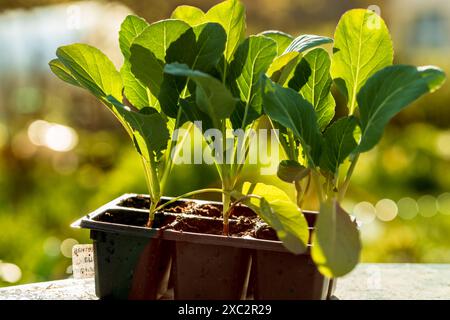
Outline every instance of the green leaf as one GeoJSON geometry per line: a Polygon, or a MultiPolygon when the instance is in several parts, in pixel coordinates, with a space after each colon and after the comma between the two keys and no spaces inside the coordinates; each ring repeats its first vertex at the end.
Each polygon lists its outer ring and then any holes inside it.
{"type": "Polygon", "coordinates": [[[301,180],[309,174],[310,170],[306,168],[300,164],[296,161],[292,160],[285,160],[281,161],[278,167],[277,174],[278,178],[285,182],[292,183],[296,181],[300,181],[301,180]]]}
{"type": "Polygon", "coordinates": [[[289,52],[291,53],[284,54],[274,59],[268,70],[266,74],[271,80],[281,85],[281,86],[285,86],[294,75],[295,70],[301,57],[301,54],[297,52],[289,52]]]}
{"type": "MultiPolygon", "coordinates": [[[[137,45],[132,45],[131,50],[131,55],[129,60],[131,73],[139,83],[143,84],[150,93],[149,97],[158,97],[161,89],[161,85],[163,81],[163,62],[157,59],[153,53],[144,47],[137,45]]],[[[133,81],[127,78],[127,86],[135,85],[129,82],[133,81]]],[[[129,89],[126,89],[125,95],[129,94],[129,89]]],[[[123,71],[125,78],[126,76],[127,70],[123,71]]],[[[127,68],[127,66],[122,67],[127,68]]]]}
{"type": "Polygon", "coordinates": [[[181,20],[187,23],[192,26],[194,26],[202,23],[203,22],[205,13],[200,9],[196,7],[187,5],[183,5],[179,6],[173,11],[171,15],[171,19],[176,19],[181,20]]]}
{"type": "Polygon", "coordinates": [[[313,234],[311,255],[320,272],[327,277],[332,278],[343,276],[352,271],[359,261],[361,246],[360,238],[356,223],[352,221],[350,217],[340,206],[335,199],[321,204],[320,213],[316,225],[316,229],[313,234]]]}
{"type": "Polygon", "coordinates": [[[54,59],[49,62],[49,64],[50,68],[55,75],[62,80],[66,82],[75,86],[81,86],[68,68],[58,59],[54,59]]]}
{"type": "Polygon", "coordinates": [[[133,15],[128,15],[122,23],[119,33],[119,45],[123,55],[125,59],[129,59],[130,55],[130,48],[132,44],[136,37],[140,35],[149,25],[145,20],[137,16],[133,15]]]}
{"type": "MultiPolygon", "coordinates": [[[[253,198],[250,203],[251,207],[256,211],[265,222],[275,229],[278,237],[286,248],[295,254],[300,254],[306,251],[309,235],[308,225],[304,216],[294,202],[292,202],[285,192],[273,186],[259,183],[255,187],[250,193],[264,198],[259,201],[253,198]]],[[[252,183],[245,182],[243,186],[243,193],[248,194],[252,183]]]]}
{"type": "Polygon", "coordinates": [[[121,115],[132,129],[135,145],[139,153],[149,162],[151,157],[154,159],[163,151],[167,148],[168,139],[170,137],[166,122],[161,115],[154,108],[144,108],[138,112],[133,112],[110,95],[107,99],[113,106],[117,113],[121,115]]]}
{"type": "Polygon", "coordinates": [[[208,74],[195,70],[189,69],[188,66],[176,63],[165,65],[164,72],[166,73],[175,76],[187,77],[196,83],[196,89],[195,93],[196,97],[196,102],[200,110],[213,119],[219,120],[228,118],[234,110],[236,104],[236,100],[231,93],[223,84],[223,83],[208,74]]]}
{"type": "Polygon", "coordinates": [[[334,116],[336,103],[330,91],[331,90],[332,80],[330,74],[331,61],[327,52],[321,48],[317,48],[305,55],[298,65],[292,78],[289,82],[289,87],[301,93],[304,98],[312,104],[316,112],[319,126],[322,130],[326,128],[334,116]]]}
{"type": "Polygon", "coordinates": [[[119,32],[119,42],[120,48],[124,57],[124,63],[120,71],[122,77],[124,88],[124,93],[128,101],[135,107],[139,109],[150,106],[157,106],[157,100],[151,93],[147,86],[135,77],[135,76],[131,71],[131,65],[129,61],[130,55],[130,48],[133,42],[149,25],[145,20],[137,16],[129,15],[125,19],[121,25],[121,28],[119,32]]]}
{"type": "Polygon", "coordinates": [[[230,61],[236,49],[245,37],[246,28],[245,7],[239,0],[226,0],[211,8],[205,15],[205,21],[218,23],[222,25],[227,34],[227,40],[224,54],[226,61],[230,61]]]}
{"type": "Polygon", "coordinates": [[[358,145],[354,134],[357,127],[357,120],[352,116],[342,118],[333,123],[324,133],[324,140],[321,163],[321,168],[329,170],[332,174],[337,174],[339,167],[350,154],[355,150],[358,145]]]}
{"type": "Polygon", "coordinates": [[[239,96],[242,102],[242,106],[236,109],[231,119],[234,128],[243,128],[260,116],[262,112],[262,93],[261,76],[266,72],[276,55],[276,43],[272,40],[263,36],[251,36],[244,41],[237,49],[230,67],[230,80],[233,84],[235,96],[239,96]]]}
{"type": "Polygon", "coordinates": [[[116,69],[112,62],[98,49],[85,44],[71,44],[73,45],[62,46],[57,49],[56,54],[59,60],[76,80],[80,86],[88,90],[97,97],[104,100],[110,95],[120,101],[122,100],[122,91],[123,87],[120,74],[116,69]]]}
{"type": "Polygon", "coordinates": [[[358,94],[358,103],[360,107],[361,135],[361,140],[356,152],[364,152],[368,151],[376,145],[381,138],[384,129],[388,122],[398,113],[411,103],[425,94],[436,90],[444,84],[445,80],[445,75],[443,71],[435,67],[419,67],[399,65],[388,67],[378,72],[370,78],[358,94]]]}
{"type": "MultiPolygon", "coordinates": [[[[211,71],[217,64],[223,56],[226,39],[226,34],[222,26],[216,23],[206,23],[197,26],[187,31],[176,41],[171,45],[167,51],[166,58],[167,63],[176,62],[182,64],[186,64],[190,69],[205,72],[211,71]]],[[[179,98],[184,99],[188,97],[189,93],[185,88],[187,84],[187,79],[173,76],[165,73],[161,88],[159,99],[163,110],[168,116],[176,118],[179,110],[179,98]]]]}
{"type": "Polygon", "coordinates": [[[393,48],[391,39],[388,28],[382,18],[372,11],[363,9],[358,9],[349,11],[343,15],[337,27],[335,34],[335,42],[331,73],[334,80],[339,89],[348,98],[348,107],[351,115],[357,107],[357,94],[368,78],[381,69],[392,64],[393,60],[393,48]]]}
{"type": "Polygon", "coordinates": [[[313,167],[318,164],[320,157],[321,139],[322,139],[319,128],[317,124],[317,118],[313,106],[298,93],[290,88],[284,88],[268,79],[267,78],[265,85],[263,97],[264,101],[264,111],[271,119],[286,128],[292,130],[293,134],[299,139],[305,154],[309,162],[309,166],[313,167]]]}
{"type": "Polygon", "coordinates": [[[227,38],[225,31],[221,25],[217,23],[205,23],[196,26],[186,32],[168,48],[166,58],[166,63],[171,63],[175,62],[180,63],[184,63],[194,70],[209,72],[218,64],[223,55],[227,38]]]}
{"type": "Polygon", "coordinates": [[[187,23],[179,20],[163,20],[152,24],[143,31],[134,41],[131,47],[131,54],[134,46],[139,46],[148,50],[154,54],[157,60],[162,62],[166,62],[166,53],[171,44],[180,38],[180,36],[191,28],[187,23]]]}
{"type": "Polygon", "coordinates": [[[129,61],[125,60],[120,72],[122,79],[124,87],[124,94],[127,99],[132,105],[138,109],[151,106],[156,107],[158,106],[158,100],[152,94],[148,87],[135,77],[131,70],[131,65],[129,61]]]}
{"type": "Polygon", "coordinates": [[[277,45],[277,56],[281,56],[282,55],[293,40],[292,36],[286,33],[280,31],[272,30],[268,30],[270,31],[265,31],[259,34],[260,35],[267,37],[275,41],[277,45]]]}
{"type": "Polygon", "coordinates": [[[179,39],[182,34],[191,29],[187,23],[179,20],[163,20],[150,25],[135,39],[130,48],[131,55],[129,60],[131,64],[131,70],[137,79],[148,88],[154,97],[159,97],[160,90],[164,75],[163,71],[163,67],[166,62],[166,53],[168,49],[175,41],[179,39]]]}
{"type": "Polygon", "coordinates": [[[333,39],[326,37],[314,35],[302,35],[292,40],[291,44],[287,47],[284,53],[293,52],[297,52],[301,53],[313,48],[324,44],[333,43],[333,39]]]}

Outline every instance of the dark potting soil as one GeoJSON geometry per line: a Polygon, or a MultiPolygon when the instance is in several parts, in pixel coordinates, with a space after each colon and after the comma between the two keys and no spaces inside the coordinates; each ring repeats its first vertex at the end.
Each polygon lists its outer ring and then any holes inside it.
{"type": "MultiPolygon", "coordinates": [[[[217,235],[223,235],[222,205],[209,203],[203,204],[199,204],[192,201],[178,201],[164,208],[164,212],[170,214],[156,213],[155,218],[154,227],[159,228],[171,229],[179,231],[217,235]],[[191,215],[191,216],[178,215],[183,213],[191,215]],[[202,219],[201,217],[214,218],[212,219],[202,219]],[[193,217],[192,215],[196,215],[200,218],[193,217]]],[[[246,206],[240,204],[232,208],[230,215],[229,236],[242,237],[248,236],[261,239],[272,240],[278,240],[276,233],[270,226],[256,227],[261,221],[255,212],[246,206]]],[[[112,209],[99,216],[97,220],[105,222],[135,226],[145,227],[148,219],[148,212],[131,212],[126,210],[112,209]]],[[[138,209],[148,210],[150,206],[150,200],[148,196],[132,196],[117,204],[122,207],[138,209]]]]}
{"type": "MultiPolygon", "coordinates": [[[[215,217],[220,218],[222,215],[222,205],[218,204],[204,204],[198,205],[193,209],[195,211],[192,213],[202,216],[211,217],[215,217]]],[[[231,209],[230,218],[237,218],[241,217],[252,218],[257,218],[257,214],[254,211],[247,207],[242,205],[237,205],[231,209]]]]}
{"type": "Polygon", "coordinates": [[[149,209],[150,207],[150,200],[148,197],[140,196],[135,196],[122,200],[118,205],[118,206],[130,208],[143,209],[149,209]]]}
{"type": "MultiPolygon", "coordinates": [[[[136,196],[125,199],[118,204],[118,206],[130,208],[140,209],[147,210],[150,208],[150,198],[145,196],[136,196]]],[[[195,202],[189,201],[177,201],[172,204],[168,205],[164,210],[165,212],[174,213],[184,213],[192,210],[192,208],[196,205],[195,202]]],[[[164,204],[163,200],[160,204],[164,204]]]]}
{"type": "Polygon", "coordinates": [[[264,225],[260,227],[255,231],[255,236],[257,239],[268,240],[278,241],[279,240],[275,230],[269,226],[268,225],[264,225]]]}
{"type": "MultiPolygon", "coordinates": [[[[138,212],[132,212],[124,210],[109,210],[102,214],[97,218],[98,221],[119,224],[134,226],[145,227],[148,221],[148,213],[138,212]]],[[[175,221],[176,217],[167,215],[159,214],[155,214],[155,220],[154,227],[159,228],[166,227],[175,221]]]]}
{"type": "MultiPolygon", "coordinates": [[[[193,201],[177,201],[169,205],[162,211],[172,213],[190,213],[201,216],[208,217],[215,217],[220,218],[222,215],[222,205],[218,204],[197,204],[193,201]]],[[[148,210],[150,207],[150,200],[148,196],[134,196],[123,200],[117,205],[123,207],[141,209],[148,210]]],[[[231,211],[230,218],[246,217],[251,218],[256,218],[257,214],[247,207],[242,205],[236,205],[231,211]]]]}
{"type": "MultiPolygon", "coordinates": [[[[193,217],[185,217],[179,216],[174,224],[170,226],[170,229],[185,232],[202,233],[216,235],[223,235],[223,223],[222,219],[204,219],[193,217]]],[[[229,236],[241,237],[248,236],[254,237],[254,231],[255,221],[251,219],[247,218],[241,218],[229,222],[229,236]]]]}

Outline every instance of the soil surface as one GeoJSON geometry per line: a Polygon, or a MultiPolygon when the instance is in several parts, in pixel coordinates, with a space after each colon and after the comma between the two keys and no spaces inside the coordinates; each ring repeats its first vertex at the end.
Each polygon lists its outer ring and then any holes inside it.
{"type": "MultiPolygon", "coordinates": [[[[154,227],[187,232],[202,233],[216,235],[223,235],[222,204],[205,203],[201,204],[191,201],[178,201],[164,208],[164,213],[156,213],[155,218],[154,227]]],[[[229,236],[242,237],[248,236],[261,239],[274,240],[278,240],[276,233],[270,226],[258,227],[262,222],[255,212],[246,206],[240,204],[232,208],[230,215],[229,230],[229,236]]],[[[98,217],[98,221],[142,227],[146,226],[148,218],[148,213],[116,209],[111,209],[98,217]]],[[[149,197],[143,196],[136,196],[125,199],[117,205],[120,207],[149,210],[150,205],[150,201],[149,197]]]]}
{"type": "MultiPolygon", "coordinates": [[[[150,206],[150,198],[145,196],[135,196],[126,199],[120,202],[118,206],[138,209],[149,210],[150,206]]],[[[196,206],[196,203],[192,201],[177,201],[172,204],[168,205],[164,210],[165,212],[176,213],[185,213],[192,210],[193,207],[196,206]]],[[[160,204],[167,202],[165,201],[161,201],[160,204]]]]}
{"type": "Polygon", "coordinates": [[[144,209],[149,209],[150,207],[150,200],[148,197],[140,196],[135,196],[123,200],[117,205],[120,206],[129,208],[144,209]]]}
{"type": "MultiPolygon", "coordinates": [[[[198,204],[193,201],[176,201],[163,209],[164,212],[175,213],[190,213],[201,216],[208,217],[215,217],[220,218],[222,215],[222,205],[218,204],[198,204]]],[[[119,203],[118,206],[132,208],[148,210],[150,207],[150,201],[149,197],[143,196],[135,196],[126,199],[119,203]]],[[[251,209],[243,205],[237,205],[232,210],[230,214],[230,218],[246,217],[251,218],[255,218],[258,216],[251,209]]],[[[159,204],[162,204],[166,201],[163,201],[159,204]]]]}
{"type": "MultiPolygon", "coordinates": [[[[136,212],[132,212],[118,209],[114,209],[105,212],[105,213],[100,215],[97,219],[98,221],[125,225],[134,226],[145,227],[148,221],[148,213],[136,212]]],[[[168,226],[176,220],[176,216],[170,215],[165,215],[158,212],[155,216],[154,226],[158,228],[163,228],[168,226]]]]}
{"type": "MultiPolygon", "coordinates": [[[[177,220],[169,229],[185,232],[202,233],[216,235],[223,235],[223,223],[222,219],[205,219],[194,217],[183,217],[179,216],[177,220]]],[[[255,221],[251,219],[247,218],[242,218],[237,220],[229,222],[229,236],[241,237],[248,236],[255,237],[255,221]]]]}
{"type": "Polygon", "coordinates": [[[269,226],[268,225],[264,225],[260,227],[255,231],[255,236],[257,239],[268,240],[279,241],[278,237],[275,230],[269,226]]]}
{"type": "MultiPolygon", "coordinates": [[[[196,206],[193,210],[194,210],[194,214],[201,216],[211,217],[215,217],[219,218],[222,217],[222,205],[218,204],[201,204],[196,206]]],[[[247,207],[242,205],[237,205],[231,209],[230,218],[237,218],[242,217],[253,218],[257,218],[257,214],[247,207]]]]}

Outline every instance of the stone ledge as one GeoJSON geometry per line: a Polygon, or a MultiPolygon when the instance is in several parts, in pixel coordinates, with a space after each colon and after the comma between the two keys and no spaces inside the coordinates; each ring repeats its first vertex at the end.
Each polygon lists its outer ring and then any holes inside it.
{"type": "MultiPolygon", "coordinates": [[[[338,280],[335,296],[342,300],[353,300],[357,299],[368,300],[388,300],[392,299],[407,300],[421,300],[450,299],[450,265],[434,264],[360,264],[352,273],[338,280]]],[[[13,300],[96,300],[94,279],[85,279],[79,280],[67,279],[55,281],[0,288],[0,299],[13,300]]]]}

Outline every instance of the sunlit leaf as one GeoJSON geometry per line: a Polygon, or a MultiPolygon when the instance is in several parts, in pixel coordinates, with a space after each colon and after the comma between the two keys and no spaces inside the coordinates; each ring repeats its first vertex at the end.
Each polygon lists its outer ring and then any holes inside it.
{"type": "Polygon", "coordinates": [[[307,157],[309,162],[309,166],[318,165],[318,161],[320,156],[321,142],[322,137],[317,122],[317,118],[313,106],[298,93],[290,88],[284,88],[268,79],[266,80],[263,97],[264,101],[264,111],[271,119],[286,128],[290,129],[296,137],[300,140],[303,150],[307,157]]]}
{"type": "MultiPolygon", "coordinates": [[[[294,202],[292,202],[285,192],[274,186],[258,183],[255,188],[250,193],[264,198],[262,200],[254,199],[250,202],[253,208],[265,222],[275,229],[278,237],[286,248],[295,254],[300,254],[306,251],[309,235],[308,225],[304,216],[294,202]]],[[[243,193],[248,194],[251,184],[246,181],[243,186],[243,193]]]]}
{"type": "MultiPolygon", "coordinates": [[[[187,65],[190,69],[204,72],[206,73],[212,70],[222,58],[225,46],[226,38],[226,34],[222,26],[216,23],[205,23],[188,30],[168,48],[166,56],[166,63],[170,63],[174,62],[187,65]]],[[[171,117],[176,118],[178,114],[180,105],[179,104],[180,99],[185,99],[190,95],[186,87],[187,83],[187,78],[181,77],[174,77],[173,75],[166,73],[162,82],[159,97],[161,107],[165,114],[171,117]]]]}
{"type": "Polygon", "coordinates": [[[227,33],[227,41],[224,54],[227,61],[231,61],[233,54],[240,43],[244,40],[246,29],[245,6],[238,0],[226,0],[211,8],[205,15],[204,21],[220,23],[227,33]]]}
{"type": "Polygon", "coordinates": [[[228,118],[234,110],[236,104],[236,100],[232,95],[230,91],[225,87],[223,83],[208,74],[195,70],[189,69],[189,67],[181,64],[173,63],[165,66],[164,71],[166,73],[175,76],[187,77],[196,83],[196,89],[195,93],[196,97],[196,102],[200,110],[213,119],[219,120],[228,118]]]}
{"type": "Polygon", "coordinates": [[[335,41],[334,52],[331,71],[333,79],[342,93],[348,98],[348,107],[351,115],[357,107],[357,94],[368,78],[381,69],[392,64],[393,60],[393,47],[390,35],[385,23],[382,18],[372,11],[363,9],[356,9],[349,11],[343,15],[337,27],[335,34],[335,41]]]}
{"type": "Polygon", "coordinates": [[[133,15],[128,15],[122,23],[120,28],[119,35],[119,45],[123,55],[125,59],[129,59],[130,55],[130,48],[135,38],[141,34],[149,25],[145,20],[137,16],[133,15]]]}
{"type": "Polygon", "coordinates": [[[281,31],[273,30],[268,30],[270,31],[265,31],[259,34],[274,40],[277,44],[277,56],[281,56],[285,51],[288,46],[290,45],[294,38],[290,35],[281,31]]]}
{"type": "Polygon", "coordinates": [[[120,71],[122,77],[124,89],[124,93],[128,101],[135,107],[139,109],[150,106],[157,107],[157,99],[152,94],[147,86],[135,77],[131,70],[131,65],[129,61],[130,55],[130,48],[133,42],[149,25],[145,20],[137,16],[130,15],[122,22],[119,34],[119,42],[120,48],[124,57],[124,63],[120,71]]]}
{"type": "Polygon", "coordinates": [[[133,42],[130,49],[131,54],[129,60],[131,64],[131,71],[141,83],[147,86],[153,96],[158,97],[160,92],[160,88],[163,80],[163,67],[166,60],[166,52],[172,43],[179,39],[181,35],[191,28],[187,23],[179,20],[164,20],[152,24],[143,31],[133,42]]]}
{"type": "Polygon", "coordinates": [[[445,81],[445,75],[443,71],[435,67],[419,67],[400,65],[388,67],[378,72],[370,78],[358,94],[358,103],[360,107],[361,135],[361,141],[357,150],[359,152],[364,152],[369,150],[375,146],[380,140],[386,125],[393,117],[410,104],[425,94],[437,90],[445,81]]]}
{"type": "Polygon", "coordinates": [[[293,40],[290,44],[286,49],[284,53],[293,52],[297,52],[301,53],[316,47],[324,44],[333,43],[333,39],[327,37],[314,35],[301,35],[293,40]]]}
{"type": "Polygon", "coordinates": [[[100,99],[105,99],[109,94],[118,100],[122,100],[122,91],[123,87],[121,77],[113,64],[106,55],[96,48],[85,44],[71,44],[73,45],[62,46],[57,49],[56,54],[59,60],[76,80],[78,84],[89,91],[100,99]]]}
{"type": "Polygon", "coordinates": [[[238,128],[243,128],[260,116],[262,111],[262,94],[261,76],[266,72],[276,55],[276,43],[272,40],[263,36],[251,36],[242,43],[238,48],[230,65],[230,77],[235,89],[235,95],[240,97],[242,104],[236,110],[232,116],[233,127],[238,128]]]}
{"type": "Polygon", "coordinates": [[[152,156],[154,159],[158,154],[166,149],[169,138],[169,131],[166,122],[160,114],[154,108],[144,108],[138,112],[131,111],[125,106],[111,96],[106,99],[112,104],[114,109],[121,115],[132,129],[135,144],[138,151],[148,162],[152,156]]]}
{"type": "Polygon", "coordinates": [[[356,223],[352,221],[350,217],[335,200],[331,200],[321,204],[320,211],[313,236],[312,241],[312,257],[320,272],[324,275],[330,278],[341,277],[352,271],[359,261],[361,246],[360,238],[356,223]]]}
{"type": "Polygon", "coordinates": [[[332,124],[324,133],[324,144],[322,152],[321,164],[321,168],[329,170],[332,174],[337,174],[339,167],[350,154],[355,150],[358,145],[354,135],[357,124],[357,119],[351,116],[342,118],[332,124]]]}
{"type": "Polygon", "coordinates": [[[316,112],[319,126],[323,131],[334,117],[336,103],[330,91],[332,83],[330,72],[331,61],[327,52],[321,48],[317,48],[307,53],[297,66],[293,77],[289,82],[289,87],[301,93],[304,98],[312,104],[316,112]]]}
{"type": "Polygon", "coordinates": [[[81,86],[68,68],[58,59],[54,59],[49,62],[49,64],[50,68],[55,75],[60,79],[70,84],[77,86],[81,86]]]}
{"type": "Polygon", "coordinates": [[[131,65],[129,61],[125,60],[120,72],[122,79],[124,87],[124,93],[127,99],[132,105],[138,109],[151,106],[154,107],[158,107],[158,103],[157,98],[153,96],[148,87],[135,77],[131,70],[131,65]]]}
{"type": "Polygon", "coordinates": [[[181,20],[187,23],[192,26],[194,26],[200,24],[204,21],[204,17],[205,13],[200,9],[196,7],[187,5],[182,5],[180,6],[179,6],[173,11],[171,15],[171,19],[176,19],[181,20]]]}
{"type": "Polygon", "coordinates": [[[282,86],[286,86],[289,81],[293,76],[296,68],[301,57],[301,54],[297,52],[289,52],[291,53],[284,54],[274,59],[269,68],[266,74],[271,80],[281,85],[282,86]]]}

